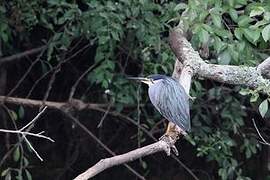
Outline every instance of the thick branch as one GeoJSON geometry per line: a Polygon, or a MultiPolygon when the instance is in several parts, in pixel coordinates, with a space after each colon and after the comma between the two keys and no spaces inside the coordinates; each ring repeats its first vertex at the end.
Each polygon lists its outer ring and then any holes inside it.
{"type": "Polygon", "coordinates": [[[262,62],[262,63],[258,65],[257,70],[263,75],[269,79],[270,79],[270,57],[267,58],[267,59],[262,62]]]}
{"type": "Polygon", "coordinates": [[[157,152],[162,151],[168,152],[170,149],[170,148],[167,143],[162,140],[144,147],[140,148],[137,149],[124,154],[100,160],[99,162],[89,169],[75,178],[74,180],[85,180],[95,176],[96,175],[101,172],[113,166],[120,165],[125,163],[130,162],[142,157],[153,154],[157,152]]]}
{"type": "Polygon", "coordinates": [[[183,32],[180,28],[176,28],[171,32],[170,37],[170,45],[177,58],[181,61],[184,65],[189,66],[193,69],[194,74],[205,78],[210,79],[224,83],[231,84],[243,85],[247,86],[251,88],[259,88],[265,93],[269,93],[270,83],[269,79],[265,79],[262,75],[269,76],[270,62],[269,58],[257,67],[259,68],[253,67],[241,66],[223,65],[209,64],[203,61],[197,52],[193,49],[191,45],[184,36],[183,32]]]}
{"type": "Polygon", "coordinates": [[[70,107],[74,108],[78,110],[89,109],[93,109],[93,110],[106,107],[109,105],[107,104],[102,104],[88,103],[84,103],[83,101],[75,99],[71,99],[71,101],[69,102],[57,102],[49,101],[35,100],[22,98],[12,97],[0,96],[0,102],[3,103],[9,103],[26,106],[35,107],[40,107],[44,105],[48,107],[48,108],[61,109],[66,107],[70,107]]]}
{"type": "Polygon", "coordinates": [[[28,50],[24,52],[13,55],[6,57],[1,58],[0,61],[0,65],[11,62],[15,60],[20,59],[26,56],[30,55],[35,54],[41,51],[45,48],[46,48],[46,46],[42,46],[40,47],[28,50]]]}

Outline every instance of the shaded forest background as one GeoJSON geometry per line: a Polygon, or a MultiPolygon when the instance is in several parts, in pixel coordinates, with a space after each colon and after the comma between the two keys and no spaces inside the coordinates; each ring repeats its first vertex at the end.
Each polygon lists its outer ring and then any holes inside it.
{"type": "MultiPolygon", "coordinates": [[[[112,156],[101,144],[98,139],[117,155],[154,142],[153,137],[158,138],[164,133],[167,123],[152,106],[148,98],[146,86],[127,81],[126,76],[144,76],[157,73],[172,75],[175,58],[168,44],[169,30],[177,25],[180,19],[184,21],[188,39],[204,60],[216,64],[246,65],[255,66],[270,55],[270,1],[228,0],[183,1],[169,0],[65,0],[14,0],[8,1],[2,0],[0,7],[0,89],[1,101],[0,128],[13,130],[23,127],[38,114],[39,107],[26,100],[30,99],[40,103],[49,101],[65,103],[60,109],[48,108],[36,122],[31,132],[46,131],[46,135],[54,139],[55,143],[34,137],[29,137],[30,142],[45,161],[41,162],[21,137],[13,134],[0,133],[0,169],[1,179],[60,179],[71,179],[104,157],[112,156]],[[93,105],[83,109],[78,109],[74,99],[93,105]],[[5,97],[23,98],[23,103],[10,102],[5,97]]],[[[159,153],[128,164],[148,180],[175,179],[193,179],[187,169],[200,179],[235,179],[239,180],[258,179],[270,179],[270,155],[269,146],[262,145],[253,124],[252,118],[265,139],[269,140],[269,127],[268,96],[260,94],[258,89],[252,90],[244,87],[227,85],[194,77],[190,95],[197,98],[191,102],[192,131],[189,136],[176,143],[181,155],[176,159],[159,153]]],[[[119,166],[105,171],[93,179],[137,179],[125,166],[119,166]]]]}

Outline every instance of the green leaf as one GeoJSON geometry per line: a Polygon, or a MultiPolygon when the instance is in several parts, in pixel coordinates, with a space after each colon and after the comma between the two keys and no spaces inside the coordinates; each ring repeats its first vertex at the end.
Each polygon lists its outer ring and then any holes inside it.
{"type": "Polygon", "coordinates": [[[180,3],[176,5],[174,9],[174,11],[176,11],[183,10],[187,8],[187,4],[183,3],[180,3]]]}
{"type": "Polygon", "coordinates": [[[265,42],[267,42],[270,38],[270,24],[267,25],[267,27],[266,25],[262,31],[262,36],[265,42]]]}
{"type": "Polygon", "coordinates": [[[25,172],[26,174],[27,180],[32,180],[32,176],[30,172],[26,169],[25,168],[25,172]]]}
{"type": "Polygon", "coordinates": [[[147,169],[147,163],[144,161],[141,162],[143,169],[147,169]]]}
{"type": "Polygon", "coordinates": [[[2,33],[1,36],[2,40],[6,43],[8,42],[8,35],[6,33],[2,33]]]}
{"type": "Polygon", "coordinates": [[[250,99],[250,102],[256,102],[259,96],[258,93],[253,93],[250,99]]]}
{"type": "Polygon", "coordinates": [[[20,158],[20,149],[18,146],[13,153],[13,159],[16,163],[20,158]]]}
{"type": "Polygon", "coordinates": [[[10,168],[5,169],[4,171],[2,171],[1,175],[2,177],[7,175],[10,170],[10,168]]]}
{"type": "Polygon", "coordinates": [[[14,121],[18,120],[18,117],[16,112],[12,110],[9,110],[10,118],[11,116],[12,120],[16,120],[14,121]]]}
{"type": "Polygon", "coordinates": [[[246,27],[252,20],[250,17],[243,15],[244,16],[240,16],[238,19],[238,25],[242,27],[246,27]]]}
{"type": "Polygon", "coordinates": [[[234,22],[237,22],[238,18],[238,15],[236,10],[232,8],[229,10],[229,14],[234,22]]]}
{"type": "Polygon", "coordinates": [[[98,41],[100,45],[105,44],[108,40],[109,42],[109,37],[107,36],[100,36],[98,40],[98,41]]]}
{"type": "Polygon", "coordinates": [[[166,61],[169,57],[167,53],[165,52],[163,52],[162,55],[162,61],[166,61]]]}
{"type": "Polygon", "coordinates": [[[246,5],[247,4],[247,0],[236,0],[236,3],[243,5],[246,5]]]}
{"type": "Polygon", "coordinates": [[[220,53],[217,59],[218,60],[218,64],[224,65],[228,65],[229,64],[231,60],[231,56],[228,50],[223,51],[221,54],[220,53]]]}
{"type": "Polygon", "coordinates": [[[200,42],[205,43],[207,43],[209,39],[209,33],[205,30],[202,28],[201,27],[198,33],[200,42]]]}
{"type": "Polygon", "coordinates": [[[264,13],[264,18],[266,21],[270,21],[270,11],[269,13],[268,11],[264,13]]]}
{"type": "Polygon", "coordinates": [[[222,28],[222,23],[221,22],[222,18],[221,20],[221,15],[219,14],[211,13],[212,21],[213,19],[213,24],[219,28],[222,28]]]}
{"type": "Polygon", "coordinates": [[[227,46],[225,45],[227,44],[222,41],[221,40],[219,37],[215,36],[214,39],[215,39],[214,43],[214,47],[217,53],[218,54],[224,50],[227,46]]]}
{"type": "Polygon", "coordinates": [[[241,28],[236,28],[234,32],[235,37],[239,40],[243,39],[242,38],[242,34],[243,36],[241,28]]]}
{"type": "Polygon", "coordinates": [[[22,119],[23,118],[25,114],[24,107],[22,106],[20,106],[18,112],[19,118],[22,119]]]}
{"type": "Polygon", "coordinates": [[[120,41],[119,34],[116,32],[115,31],[111,31],[112,38],[117,41],[120,41]]]}
{"type": "Polygon", "coordinates": [[[27,158],[25,157],[23,157],[23,164],[26,168],[29,164],[29,162],[27,158]]]}
{"type": "Polygon", "coordinates": [[[244,29],[243,28],[244,35],[247,39],[248,41],[254,44],[256,44],[256,41],[259,39],[260,35],[260,31],[258,30],[252,30],[248,28],[244,29]]]}
{"type": "Polygon", "coordinates": [[[265,11],[263,7],[257,7],[250,12],[250,17],[252,17],[260,15],[263,13],[265,12],[263,11],[265,11]]]}
{"type": "Polygon", "coordinates": [[[262,117],[264,117],[268,110],[268,101],[266,98],[259,106],[259,111],[262,117]]]}

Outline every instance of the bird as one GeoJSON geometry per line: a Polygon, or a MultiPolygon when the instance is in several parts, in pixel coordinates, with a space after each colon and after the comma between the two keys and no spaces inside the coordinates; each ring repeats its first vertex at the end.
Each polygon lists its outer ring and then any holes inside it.
{"type": "MultiPolygon", "coordinates": [[[[191,126],[190,121],[189,96],[186,92],[183,86],[175,79],[171,77],[163,75],[158,74],[154,74],[146,77],[128,77],[128,79],[135,80],[139,81],[148,85],[148,93],[150,100],[153,105],[164,118],[176,125],[181,129],[181,134],[185,135],[190,132],[191,126]]],[[[169,124],[165,134],[170,132],[170,128],[169,124]]]]}

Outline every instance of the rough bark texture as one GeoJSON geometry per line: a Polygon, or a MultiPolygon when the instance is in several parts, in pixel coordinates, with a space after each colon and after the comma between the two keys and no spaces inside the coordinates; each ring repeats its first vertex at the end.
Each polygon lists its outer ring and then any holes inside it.
{"type": "Polygon", "coordinates": [[[157,152],[162,151],[168,152],[170,149],[170,148],[166,142],[162,141],[159,141],[157,142],[144,147],[131,151],[125,154],[120,155],[109,158],[103,159],[101,160],[96,164],[92,167],[87,170],[83,173],[76,177],[74,180],[84,180],[93,177],[99,173],[113,166],[119,165],[125,163],[133,161],[137,159],[148,155],[153,154],[157,152]]]}
{"type": "Polygon", "coordinates": [[[244,85],[251,88],[260,88],[263,93],[269,94],[270,88],[270,83],[269,79],[265,79],[270,77],[270,57],[263,62],[258,67],[239,66],[227,65],[223,65],[209,64],[203,61],[199,55],[199,53],[194,50],[191,45],[183,35],[181,28],[178,28],[171,32],[170,37],[170,44],[172,49],[176,56],[185,66],[189,66],[193,71],[194,75],[224,83],[231,84],[240,85],[244,85]]]}

